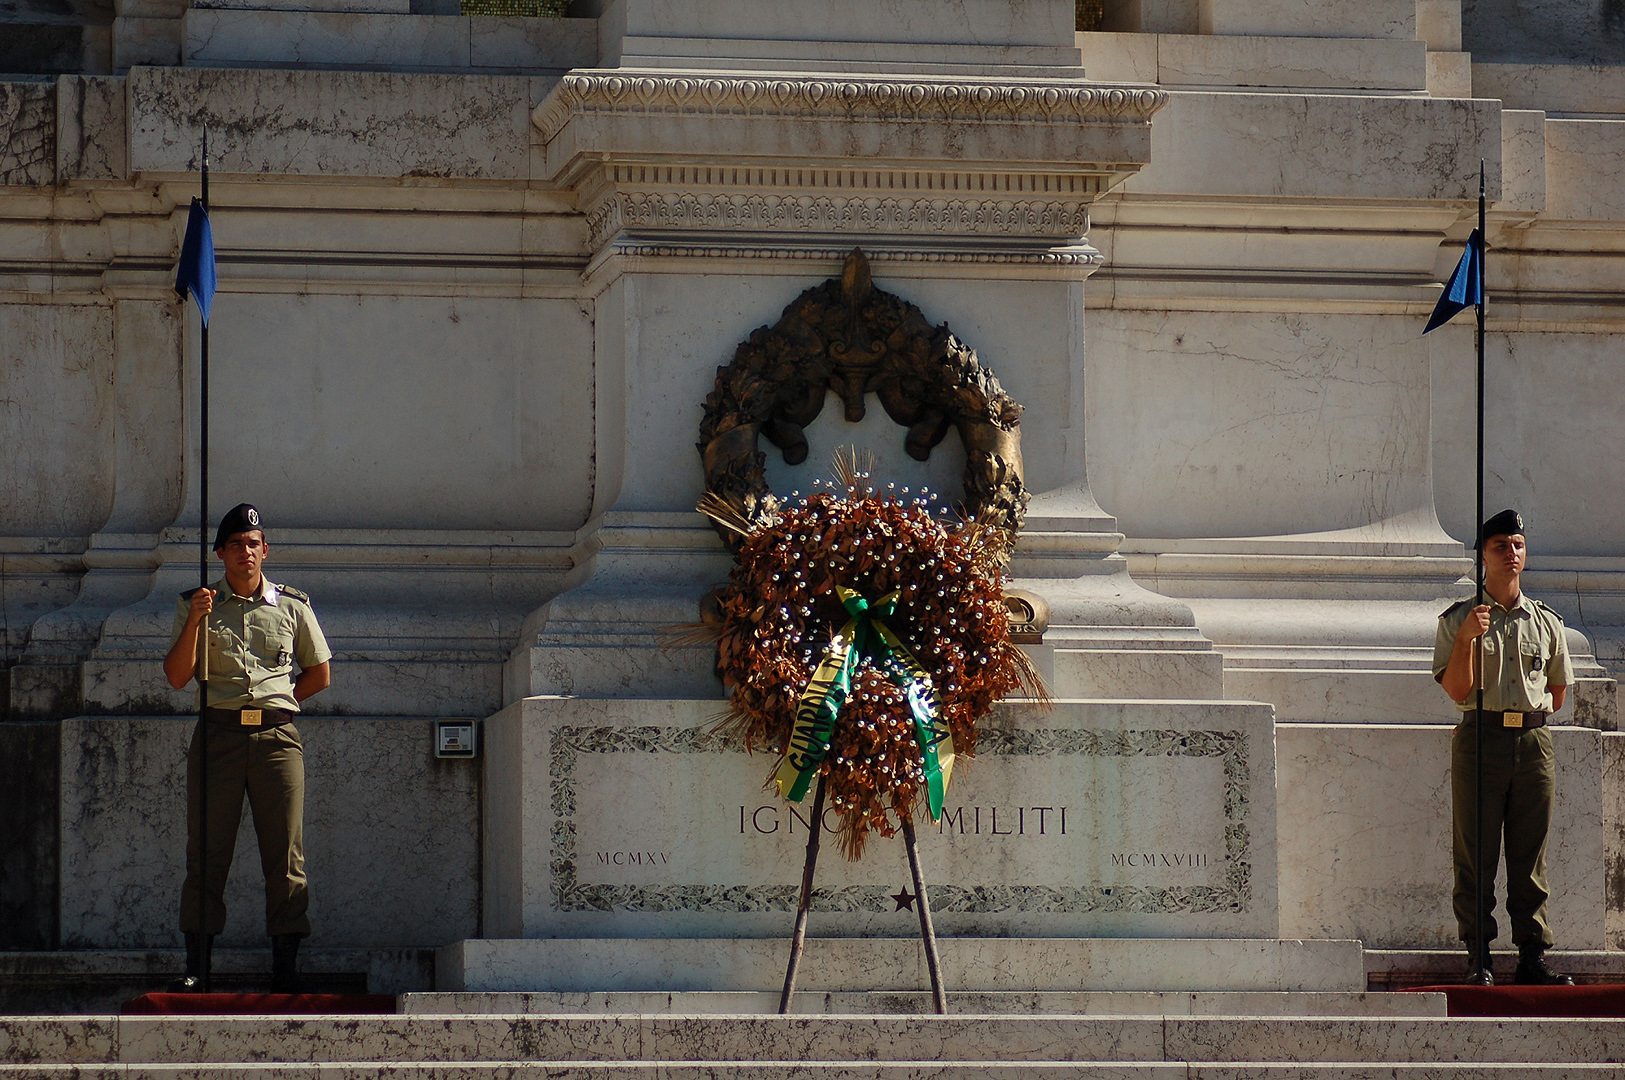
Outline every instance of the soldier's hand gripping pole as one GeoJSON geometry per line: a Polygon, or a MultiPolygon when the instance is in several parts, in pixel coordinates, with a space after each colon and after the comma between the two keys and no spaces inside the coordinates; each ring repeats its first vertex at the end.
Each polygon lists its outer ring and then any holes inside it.
{"type": "Polygon", "coordinates": [[[784,982],[778,1011],[781,1015],[789,1013],[803,951],[815,870],[819,848],[826,791],[826,776],[820,773],[814,799],[799,902],[792,940],[791,951],[784,982]]]}

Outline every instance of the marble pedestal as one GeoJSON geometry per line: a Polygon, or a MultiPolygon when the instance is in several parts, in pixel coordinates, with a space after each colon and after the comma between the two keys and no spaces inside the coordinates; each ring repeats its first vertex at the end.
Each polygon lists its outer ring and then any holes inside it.
{"type": "MultiPolygon", "coordinates": [[[[945,936],[1275,938],[1277,919],[1274,723],[1268,705],[1211,702],[1061,701],[1048,713],[1029,703],[1004,703],[983,721],[976,757],[957,766],[941,822],[921,826],[921,853],[938,931],[945,936]]],[[[506,708],[485,724],[485,935],[494,938],[779,938],[788,934],[797,902],[811,803],[791,807],[762,787],[777,758],[726,747],[710,733],[723,702],[712,700],[610,700],[534,697],[506,708]]],[[[917,918],[891,898],[909,878],[902,841],[872,836],[863,860],[849,863],[831,842],[821,852],[809,932],[815,935],[911,938],[918,934],[917,918]]],[[[833,840],[834,814],[822,824],[833,840]]]]}

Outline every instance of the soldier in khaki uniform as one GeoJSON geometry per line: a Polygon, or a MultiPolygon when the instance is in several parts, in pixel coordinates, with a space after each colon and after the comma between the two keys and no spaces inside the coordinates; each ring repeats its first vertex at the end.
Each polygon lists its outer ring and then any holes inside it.
{"type": "Polygon", "coordinates": [[[267,580],[260,569],[269,552],[257,508],[241,503],[222,518],[213,549],[225,566],[225,577],[210,588],[183,592],[176,605],[171,647],[163,663],[169,683],[180,690],[196,675],[200,630],[207,623],[207,684],[208,762],[202,763],[196,730],[187,756],[188,824],[187,873],[181,892],[180,923],[187,944],[187,973],[172,989],[188,992],[200,990],[213,939],[225,926],[224,894],[245,793],[253,814],[265,880],[267,931],[273,942],[273,992],[297,990],[297,949],[310,930],[302,838],[304,787],[303,749],[293,721],[302,701],[329,686],[331,653],[305,593],[267,580]],[[207,882],[199,879],[199,768],[207,767],[207,882]],[[199,890],[204,894],[204,914],[199,923],[199,890]]]}
{"type": "Polygon", "coordinates": [[[1549,971],[1542,956],[1554,941],[1547,917],[1546,841],[1555,792],[1555,762],[1547,719],[1562,706],[1572,674],[1562,618],[1548,606],[1521,593],[1520,578],[1527,553],[1522,517],[1510,508],[1492,517],[1480,530],[1479,553],[1484,562],[1484,591],[1490,603],[1477,606],[1465,599],[1439,617],[1433,664],[1434,675],[1462,713],[1452,744],[1454,911],[1460,936],[1468,945],[1468,982],[1480,985],[1493,984],[1487,944],[1497,936],[1493,885],[1504,834],[1508,873],[1506,909],[1519,959],[1514,981],[1521,984],[1572,984],[1573,979],[1549,971]],[[1478,834],[1477,743],[1480,726],[1484,737],[1483,851],[1481,857],[1478,834]],[[1484,874],[1483,953],[1478,950],[1475,908],[1479,873],[1484,874]],[[1477,712],[1478,638],[1482,638],[1483,713],[1477,712]]]}

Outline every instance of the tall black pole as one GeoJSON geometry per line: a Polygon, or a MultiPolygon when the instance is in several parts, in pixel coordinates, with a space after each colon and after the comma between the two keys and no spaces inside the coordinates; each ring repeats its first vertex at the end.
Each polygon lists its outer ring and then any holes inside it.
{"type": "MultiPolygon", "coordinates": [[[[1477,441],[1476,464],[1476,514],[1474,527],[1479,531],[1475,551],[1476,606],[1484,604],[1484,563],[1482,523],[1485,519],[1484,494],[1485,456],[1485,266],[1487,251],[1484,163],[1481,159],[1480,187],[1478,211],[1478,241],[1481,246],[1474,259],[1477,277],[1477,441]]],[[[1476,954],[1486,971],[1490,970],[1485,929],[1485,875],[1488,862],[1485,856],[1484,817],[1484,724],[1483,706],[1485,677],[1483,639],[1481,634],[1477,639],[1476,715],[1475,719],[1476,741],[1475,768],[1477,863],[1475,878],[1476,890],[1476,954]]]]}
{"type": "MultiPolygon", "coordinates": [[[[202,989],[206,993],[211,991],[212,950],[206,946],[208,846],[208,744],[207,695],[209,642],[208,619],[206,615],[199,630],[198,692],[199,794],[199,862],[198,919],[200,939],[205,943],[200,951],[202,989]]],[[[204,316],[201,328],[200,357],[199,589],[208,588],[208,538],[209,338],[208,319],[204,316]]],[[[206,216],[209,202],[207,128],[204,124],[202,135],[201,203],[206,216]]]]}

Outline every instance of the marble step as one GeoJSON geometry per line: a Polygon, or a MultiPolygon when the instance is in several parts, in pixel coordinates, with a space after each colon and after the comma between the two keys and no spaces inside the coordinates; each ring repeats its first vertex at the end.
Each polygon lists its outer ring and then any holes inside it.
{"type": "Polygon", "coordinates": [[[49,1066],[167,1065],[196,1067],[278,1062],[335,1064],[532,1062],[576,1074],[570,1063],[593,1062],[604,1069],[641,1063],[846,1063],[867,1068],[875,1063],[978,1062],[991,1066],[1011,1062],[1137,1063],[1303,1063],[1370,1065],[1479,1063],[1575,1066],[1625,1062],[1625,1020],[1550,1020],[1407,1018],[1269,1018],[1036,1016],[745,1017],[701,1016],[395,1016],[331,1017],[144,1017],[0,1018],[0,1062],[49,1066]]]}
{"type": "MultiPolygon", "coordinates": [[[[943,982],[950,992],[1248,991],[1359,992],[1367,988],[1360,941],[1257,938],[1109,938],[941,937],[939,943],[943,982]]],[[[437,950],[434,986],[442,991],[587,993],[596,992],[779,992],[790,945],[784,938],[587,938],[467,939],[437,950]]],[[[808,937],[797,987],[811,992],[916,992],[930,987],[921,940],[911,938],[808,937]]]]}
{"type": "Polygon", "coordinates": [[[1077,1062],[1005,1062],[932,1060],[927,1062],[698,1062],[675,1066],[666,1062],[556,1062],[540,1068],[529,1062],[377,1063],[326,1064],[316,1063],[246,1063],[208,1066],[161,1064],[89,1066],[0,1065],[0,1079],[17,1080],[373,1080],[383,1074],[393,1080],[513,1080],[567,1077],[571,1080],[784,1080],[805,1077],[821,1080],[1080,1080],[1081,1075],[1090,1080],[1603,1080],[1620,1076],[1618,1064],[1540,1065],[1469,1062],[1403,1064],[1242,1062],[1228,1063],[1143,1062],[1094,1062],[1082,1073],[1077,1062]]]}
{"type": "MultiPolygon", "coordinates": [[[[950,992],[950,1012],[961,1015],[1262,1016],[1448,1016],[1446,996],[1439,993],[1290,992],[950,992]]],[[[776,1015],[780,993],[778,992],[410,993],[400,997],[399,1013],[419,1015],[538,1014],[733,1015],[776,1015]]],[[[794,1014],[859,1016],[933,1013],[934,1003],[929,991],[910,992],[797,992],[793,1004],[794,1014]]]]}

